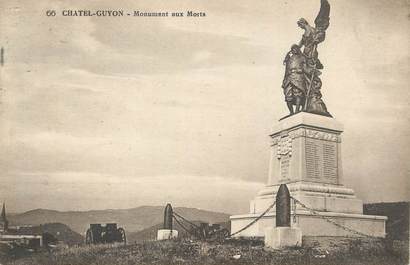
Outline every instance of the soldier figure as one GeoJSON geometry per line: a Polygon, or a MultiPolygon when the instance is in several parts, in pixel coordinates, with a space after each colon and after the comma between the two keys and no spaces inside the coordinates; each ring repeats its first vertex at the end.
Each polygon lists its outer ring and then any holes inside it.
{"type": "Polygon", "coordinates": [[[307,66],[306,57],[301,51],[298,45],[294,44],[291,48],[291,51],[287,54],[283,64],[286,65],[285,76],[282,85],[284,91],[285,99],[291,115],[298,112],[302,111],[304,107],[306,95],[306,91],[307,85],[305,74],[307,66]],[[293,109],[293,105],[296,105],[295,110],[293,109]]]}

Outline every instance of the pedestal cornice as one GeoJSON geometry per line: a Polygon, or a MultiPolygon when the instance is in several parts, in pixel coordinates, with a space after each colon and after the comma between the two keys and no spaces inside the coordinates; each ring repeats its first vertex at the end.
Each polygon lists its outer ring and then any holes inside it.
{"type": "Polygon", "coordinates": [[[301,112],[296,114],[295,114],[279,121],[277,125],[273,126],[271,133],[272,137],[273,136],[287,130],[298,127],[311,127],[320,129],[324,129],[327,131],[343,132],[343,125],[339,122],[333,118],[305,112],[301,112]]]}

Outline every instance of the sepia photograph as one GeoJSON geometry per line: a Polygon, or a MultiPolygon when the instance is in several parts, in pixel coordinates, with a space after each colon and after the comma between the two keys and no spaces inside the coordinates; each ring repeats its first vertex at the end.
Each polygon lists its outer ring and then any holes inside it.
{"type": "Polygon", "coordinates": [[[0,0],[0,265],[363,265],[409,265],[410,149],[410,45],[410,0],[404,0],[117,0],[36,0],[0,0]]]}

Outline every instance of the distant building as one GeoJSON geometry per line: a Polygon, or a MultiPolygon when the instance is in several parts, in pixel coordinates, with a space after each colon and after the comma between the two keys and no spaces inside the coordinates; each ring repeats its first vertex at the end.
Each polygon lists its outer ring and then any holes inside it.
{"type": "Polygon", "coordinates": [[[5,203],[3,202],[2,210],[0,218],[0,232],[4,232],[3,233],[8,231],[8,227],[9,223],[7,219],[6,214],[5,203]]]}
{"type": "Polygon", "coordinates": [[[6,214],[5,204],[3,201],[2,211],[0,217],[0,242],[4,243],[8,243],[13,242],[18,245],[23,246],[26,248],[36,250],[43,246],[43,237],[41,231],[41,227],[33,232],[32,226],[24,227],[9,227],[9,223],[6,214]]]}

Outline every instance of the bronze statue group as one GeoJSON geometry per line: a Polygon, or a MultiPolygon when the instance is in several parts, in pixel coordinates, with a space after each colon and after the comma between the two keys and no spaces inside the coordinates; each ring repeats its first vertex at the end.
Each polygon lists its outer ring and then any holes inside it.
{"type": "Polygon", "coordinates": [[[315,27],[310,26],[308,22],[303,17],[297,22],[298,26],[305,31],[300,42],[291,46],[291,50],[287,54],[283,63],[286,67],[284,79],[282,85],[287,105],[291,115],[303,111],[327,116],[331,116],[327,109],[325,104],[322,99],[321,89],[322,83],[320,77],[323,66],[318,58],[317,45],[325,40],[325,32],[329,25],[329,20],[330,6],[327,0],[321,0],[321,7],[318,15],[315,21],[315,27]]]}

